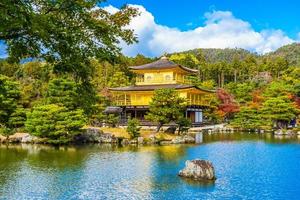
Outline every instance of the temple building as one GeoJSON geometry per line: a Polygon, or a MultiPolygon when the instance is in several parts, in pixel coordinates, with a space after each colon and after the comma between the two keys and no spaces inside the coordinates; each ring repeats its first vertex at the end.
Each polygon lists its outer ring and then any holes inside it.
{"type": "Polygon", "coordinates": [[[169,88],[175,89],[179,93],[180,97],[185,97],[187,104],[185,114],[186,117],[190,119],[194,126],[202,124],[204,120],[203,111],[205,108],[209,107],[215,91],[206,90],[190,84],[190,80],[186,76],[198,74],[198,70],[188,68],[170,61],[165,56],[160,59],[151,63],[139,66],[134,66],[130,67],[131,71],[136,74],[136,81],[135,85],[124,87],[110,88],[113,97],[114,107],[109,109],[114,110],[119,110],[121,117],[121,123],[126,123],[128,117],[134,117],[139,119],[143,125],[150,124],[145,120],[145,116],[149,109],[149,104],[156,89],[169,88]]]}

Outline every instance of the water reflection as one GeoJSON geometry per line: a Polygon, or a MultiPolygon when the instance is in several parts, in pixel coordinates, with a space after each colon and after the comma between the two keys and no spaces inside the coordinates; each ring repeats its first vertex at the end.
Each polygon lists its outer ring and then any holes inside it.
{"type": "Polygon", "coordinates": [[[257,133],[221,133],[217,134],[204,134],[203,139],[205,144],[206,143],[216,142],[220,142],[229,141],[227,142],[234,141],[263,141],[267,143],[272,143],[276,144],[281,143],[300,143],[300,138],[295,135],[283,135],[285,136],[274,135],[270,133],[259,134],[257,133]]]}
{"type": "Polygon", "coordinates": [[[269,134],[227,134],[203,134],[203,144],[197,145],[142,146],[144,147],[130,146],[122,147],[111,145],[64,146],[56,147],[44,145],[0,145],[0,199],[105,199],[178,199],[182,197],[194,199],[198,198],[205,199],[241,199],[249,197],[271,199],[279,196],[291,199],[300,193],[296,188],[300,187],[299,182],[300,176],[298,167],[300,158],[300,140],[296,137],[277,138],[269,134]],[[183,168],[186,160],[198,158],[211,160],[215,166],[218,178],[214,184],[193,182],[177,176],[178,171],[183,168]]]}

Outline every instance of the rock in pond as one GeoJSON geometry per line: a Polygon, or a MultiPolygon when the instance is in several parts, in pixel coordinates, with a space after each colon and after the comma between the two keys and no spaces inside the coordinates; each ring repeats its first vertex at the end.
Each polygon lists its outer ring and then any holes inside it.
{"type": "Polygon", "coordinates": [[[197,159],[195,160],[187,160],[185,164],[185,167],[182,171],[181,169],[178,175],[182,177],[189,178],[195,180],[209,180],[207,181],[216,180],[214,168],[211,162],[209,161],[197,159]]]}

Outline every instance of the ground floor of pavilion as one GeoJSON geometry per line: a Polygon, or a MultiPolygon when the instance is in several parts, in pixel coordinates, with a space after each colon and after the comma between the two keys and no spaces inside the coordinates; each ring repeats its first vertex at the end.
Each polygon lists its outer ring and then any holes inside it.
{"type": "MultiPolygon", "coordinates": [[[[105,112],[108,114],[111,112],[118,113],[120,117],[120,125],[126,125],[129,118],[135,118],[139,119],[140,123],[145,126],[150,125],[155,125],[151,122],[145,119],[145,117],[148,111],[149,111],[149,107],[147,106],[121,106],[119,107],[112,107],[108,108],[105,112]]],[[[187,106],[187,107],[184,112],[184,116],[189,119],[192,123],[193,126],[200,126],[206,123],[206,119],[204,115],[203,116],[203,112],[206,108],[207,107],[199,106],[187,106]]]]}

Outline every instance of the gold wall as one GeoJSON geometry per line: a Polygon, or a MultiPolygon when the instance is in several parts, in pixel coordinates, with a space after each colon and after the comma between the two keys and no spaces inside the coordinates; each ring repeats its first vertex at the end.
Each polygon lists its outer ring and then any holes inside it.
{"type": "MultiPolygon", "coordinates": [[[[114,101],[117,106],[148,106],[153,96],[154,91],[141,91],[121,92],[117,92],[113,92],[114,101]]],[[[214,94],[204,92],[194,89],[186,89],[184,90],[177,90],[179,94],[179,96],[185,98],[187,102],[187,105],[194,105],[209,106],[212,98],[214,94]]]]}

